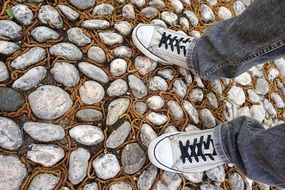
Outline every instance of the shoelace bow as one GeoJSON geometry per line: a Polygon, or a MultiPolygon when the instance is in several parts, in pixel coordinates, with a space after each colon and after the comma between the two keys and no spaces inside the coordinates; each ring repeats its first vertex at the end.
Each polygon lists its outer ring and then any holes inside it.
{"type": "Polygon", "coordinates": [[[164,44],[165,49],[169,49],[168,48],[169,45],[172,52],[176,49],[177,53],[180,54],[182,49],[182,51],[184,56],[186,57],[186,44],[190,42],[190,38],[186,38],[182,37],[178,38],[178,36],[173,36],[173,38],[171,34],[169,34],[167,36],[166,32],[163,32],[161,39],[158,46],[159,48],[164,44]]]}
{"type": "Polygon", "coordinates": [[[197,138],[194,139],[192,144],[190,144],[190,140],[187,140],[185,145],[183,145],[182,141],[179,141],[179,147],[181,151],[181,158],[184,165],[186,163],[186,157],[191,164],[193,160],[191,159],[194,158],[198,163],[200,160],[201,159],[205,161],[207,160],[207,157],[212,160],[214,160],[214,157],[212,157],[217,155],[213,144],[213,140],[209,134],[206,141],[204,141],[204,136],[201,136],[199,141],[199,143],[197,138]],[[210,146],[214,147],[212,148],[213,152],[211,153],[204,153],[203,149],[204,150],[210,150],[210,146]]]}

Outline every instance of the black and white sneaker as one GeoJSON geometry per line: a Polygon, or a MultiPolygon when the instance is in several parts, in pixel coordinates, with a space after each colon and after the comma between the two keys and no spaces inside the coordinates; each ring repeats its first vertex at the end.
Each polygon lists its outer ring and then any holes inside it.
{"type": "Polygon", "coordinates": [[[167,171],[180,173],[199,172],[207,170],[222,164],[224,163],[216,152],[213,141],[213,129],[208,130],[188,132],[180,132],[165,134],[153,140],[150,144],[148,149],[148,153],[150,161],[157,167],[167,171]]]}
{"type": "Polygon", "coordinates": [[[155,25],[145,24],[140,24],[133,30],[132,37],[133,41],[137,48],[144,54],[151,59],[152,59],[163,64],[178,65],[187,68],[186,59],[186,49],[189,44],[193,38],[182,34],[172,30],[163,28],[155,25]]]}

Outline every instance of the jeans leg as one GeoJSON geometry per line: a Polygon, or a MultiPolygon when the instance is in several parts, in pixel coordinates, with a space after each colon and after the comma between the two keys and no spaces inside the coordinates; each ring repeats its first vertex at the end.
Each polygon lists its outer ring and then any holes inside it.
{"type": "Polygon", "coordinates": [[[275,186],[285,188],[285,123],[265,130],[259,122],[249,117],[244,116],[235,119],[216,128],[214,132],[215,146],[219,155],[224,155],[224,161],[228,163],[233,163],[246,175],[251,179],[275,186]]]}
{"type": "Polygon", "coordinates": [[[191,71],[205,79],[212,80],[220,78],[232,78],[237,76],[249,69],[250,67],[275,59],[282,57],[285,53],[285,34],[284,30],[285,26],[285,21],[284,17],[285,13],[285,0],[255,0],[243,13],[238,16],[213,25],[207,29],[201,38],[193,40],[187,50],[187,62],[191,71]]]}

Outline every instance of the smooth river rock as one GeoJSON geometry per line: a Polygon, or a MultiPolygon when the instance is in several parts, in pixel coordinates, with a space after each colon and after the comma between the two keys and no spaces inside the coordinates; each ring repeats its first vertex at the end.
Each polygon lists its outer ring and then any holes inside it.
{"type": "Polygon", "coordinates": [[[69,134],[73,139],[82,144],[85,145],[89,146],[94,145],[101,143],[104,139],[104,135],[101,129],[95,126],[91,125],[78,125],[69,130],[69,134]]]}
{"type": "Polygon", "coordinates": [[[50,47],[49,51],[51,55],[57,56],[61,56],[66,58],[70,60],[81,60],[83,57],[83,55],[81,51],[78,47],[73,44],[65,42],[61,42],[61,43],[56,44],[50,47]]]}
{"type": "Polygon", "coordinates": [[[11,88],[4,87],[0,87],[0,111],[9,112],[13,112],[17,110],[22,106],[24,102],[24,98],[22,94],[21,94],[15,90],[11,88]]]}
{"type": "Polygon", "coordinates": [[[29,102],[32,110],[35,115],[40,118],[49,120],[58,118],[65,114],[72,106],[73,105],[73,101],[71,99],[69,94],[60,88],[55,86],[49,85],[46,85],[39,87],[36,91],[32,92],[28,97],[29,102]]]}
{"type": "Polygon", "coordinates": [[[22,138],[22,132],[20,128],[17,123],[10,119],[5,117],[0,117],[0,147],[6,149],[10,150],[14,150],[20,147],[22,144],[23,139],[22,138]]]}
{"type": "Polygon", "coordinates": [[[98,157],[92,162],[96,175],[100,178],[105,180],[108,179],[115,177],[119,172],[120,170],[120,166],[119,162],[117,158],[114,154],[103,154],[98,157]]]}
{"type": "Polygon", "coordinates": [[[127,121],[126,121],[115,130],[111,133],[106,142],[106,146],[109,148],[116,148],[122,144],[127,138],[131,130],[131,126],[129,122],[127,121]]]}
{"type": "Polygon", "coordinates": [[[130,102],[130,100],[126,98],[121,98],[114,100],[109,104],[108,109],[107,117],[106,122],[107,125],[114,125],[112,124],[116,123],[120,116],[126,112],[129,106],[130,102]]]}

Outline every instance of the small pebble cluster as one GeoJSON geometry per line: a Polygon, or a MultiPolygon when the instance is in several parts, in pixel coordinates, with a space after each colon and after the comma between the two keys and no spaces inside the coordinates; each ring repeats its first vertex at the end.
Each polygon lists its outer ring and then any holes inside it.
{"type": "Polygon", "coordinates": [[[271,186],[255,182],[245,177],[232,165],[219,166],[207,171],[198,173],[185,173],[181,175],[160,170],[150,163],[147,156],[147,148],[151,140],[162,134],[177,131],[189,131],[213,128],[222,123],[243,115],[252,117],[268,128],[285,121],[285,58],[254,67],[236,78],[207,81],[193,75],[186,69],[175,66],[162,65],[142,55],[132,43],[131,34],[134,27],[140,23],[149,23],[163,27],[177,30],[182,33],[198,38],[210,24],[240,15],[253,0],[100,0],[15,0],[0,1],[0,189],[7,190],[27,189],[32,190],[49,190],[53,189],[68,190],[78,189],[83,190],[97,190],[101,189],[120,190],[176,190],[180,189],[189,190],[199,189],[204,190],[249,190],[254,189],[269,190],[271,186]]]}

